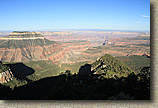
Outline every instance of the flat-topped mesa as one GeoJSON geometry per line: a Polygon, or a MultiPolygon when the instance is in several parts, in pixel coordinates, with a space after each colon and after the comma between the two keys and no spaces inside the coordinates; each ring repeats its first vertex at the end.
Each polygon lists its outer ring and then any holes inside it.
{"type": "Polygon", "coordinates": [[[21,32],[17,31],[13,31],[12,34],[11,32],[9,36],[27,36],[30,37],[28,36],[32,37],[30,36],[34,37],[38,37],[36,36],[44,37],[38,32],[31,32],[25,31],[21,32]]]}
{"type": "Polygon", "coordinates": [[[42,60],[47,58],[41,58],[40,56],[43,51],[49,52],[47,51],[53,51],[58,48],[59,48],[63,47],[57,42],[48,40],[49,39],[43,38],[45,37],[40,34],[35,32],[13,32],[9,34],[11,35],[0,37],[0,60],[4,62],[18,62],[34,60],[42,60]]]}
{"type": "Polygon", "coordinates": [[[20,40],[33,39],[44,39],[44,35],[43,37],[40,33],[36,32],[19,32],[15,31],[9,34],[11,35],[8,36],[0,37],[0,40],[20,40]]]}
{"type": "Polygon", "coordinates": [[[39,46],[50,45],[56,43],[56,42],[48,40],[43,36],[40,33],[36,32],[16,32],[18,31],[10,33],[10,35],[6,36],[0,37],[0,48],[22,48],[30,46],[39,46]]]}

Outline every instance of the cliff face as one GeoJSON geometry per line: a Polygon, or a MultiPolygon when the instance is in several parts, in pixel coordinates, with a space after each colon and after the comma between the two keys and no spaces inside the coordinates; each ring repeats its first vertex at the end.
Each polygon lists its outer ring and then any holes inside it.
{"type": "Polygon", "coordinates": [[[55,63],[56,62],[60,62],[62,63],[65,58],[67,59],[66,55],[73,52],[73,54],[79,54],[83,51],[90,47],[90,43],[86,41],[79,42],[61,43],[53,41],[48,40],[46,39],[41,35],[37,33],[31,32],[14,32],[9,35],[10,36],[5,36],[1,38],[0,39],[0,60],[4,62],[20,62],[34,60],[32,61],[41,60],[50,60],[55,63]]]}
{"type": "Polygon", "coordinates": [[[6,83],[11,80],[12,80],[13,76],[13,75],[9,67],[5,65],[4,66],[1,62],[0,64],[0,82],[1,84],[6,83]]]}
{"type": "Polygon", "coordinates": [[[87,43],[85,43],[85,45],[66,46],[65,46],[58,44],[54,44],[46,46],[29,46],[21,48],[0,48],[0,55],[1,61],[10,62],[19,62],[33,60],[52,60],[53,62],[57,61],[61,58],[65,56],[63,55],[70,53],[72,51],[77,51],[81,52],[85,50],[89,47],[91,46],[87,43]]]}
{"type": "Polygon", "coordinates": [[[71,43],[63,44],[62,43],[62,48],[61,50],[54,53],[50,56],[49,56],[48,60],[50,60],[54,62],[55,63],[57,62],[60,66],[60,63],[72,63],[72,61],[70,59],[76,56],[82,54],[80,53],[86,50],[90,47],[91,47],[90,43],[88,42],[80,42],[79,44],[73,43],[69,44],[71,43]]]}
{"type": "Polygon", "coordinates": [[[0,82],[1,84],[9,82],[11,79],[12,81],[13,76],[12,72],[9,70],[1,73],[0,74],[0,82]]]}
{"type": "Polygon", "coordinates": [[[33,60],[42,60],[47,58],[47,54],[48,55],[56,51],[61,49],[62,47],[58,44],[52,44],[54,45],[42,46],[30,46],[19,48],[0,48],[0,55],[1,61],[10,62],[19,62],[33,60]]]}

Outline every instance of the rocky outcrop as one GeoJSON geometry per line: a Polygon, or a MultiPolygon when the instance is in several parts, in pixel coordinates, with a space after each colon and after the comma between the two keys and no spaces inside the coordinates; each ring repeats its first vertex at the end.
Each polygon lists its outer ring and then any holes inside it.
{"type": "Polygon", "coordinates": [[[130,73],[134,72],[133,70],[129,68],[129,67],[119,60],[118,60],[114,57],[108,54],[105,54],[105,55],[101,57],[101,58],[97,60],[91,65],[92,67],[91,66],[91,71],[93,71],[93,74],[100,74],[105,76],[103,77],[111,78],[116,77],[120,77],[118,78],[123,77],[125,77],[129,75],[130,73]]]}
{"type": "Polygon", "coordinates": [[[13,75],[9,67],[5,65],[4,66],[1,62],[0,64],[0,82],[1,84],[9,82],[11,79],[12,81],[13,75]]]}
{"type": "Polygon", "coordinates": [[[0,82],[1,84],[9,82],[11,79],[12,81],[13,76],[12,72],[9,70],[6,71],[1,73],[0,74],[0,82]]]}

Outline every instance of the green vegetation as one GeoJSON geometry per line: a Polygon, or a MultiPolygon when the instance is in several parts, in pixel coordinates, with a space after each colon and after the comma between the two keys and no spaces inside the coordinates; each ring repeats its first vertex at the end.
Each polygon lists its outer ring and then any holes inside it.
{"type": "Polygon", "coordinates": [[[65,43],[75,43],[86,42],[86,40],[72,40],[68,42],[62,42],[65,43]]]}
{"type": "Polygon", "coordinates": [[[3,64],[2,63],[0,60],[0,73],[4,72],[10,69],[9,67],[3,64]]]}
{"type": "Polygon", "coordinates": [[[150,36],[137,36],[139,37],[126,38],[122,41],[124,41],[124,40],[128,41],[137,40],[150,40],[150,36]]]}
{"type": "Polygon", "coordinates": [[[56,65],[54,64],[50,61],[44,61],[40,60],[42,61],[28,61],[24,62],[24,64],[23,65],[19,65],[15,63],[4,63],[7,65],[0,64],[0,72],[4,72],[2,71],[9,69],[8,64],[11,66],[13,71],[12,71],[14,76],[13,80],[12,80],[5,84],[3,85],[5,86],[13,89],[18,87],[26,85],[26,84],[34,82],[47,77],[57,76],[62,72],[60,71],[64,71],[64,69],[60,68],[56,65]],[[29,76],[29,73],[33,73],[31,74],[29,76]],[[13,65],[15,66],[12,66],[13,65]],[[35,72],[32,72],[33,71],[35,72]]]}
{"type": "Polygon", "coordinates": [[[1,91],[5,89],[6,93],[0,95],[1,100],[2,99],[31,99],[43,99],[41,100],[50,99],[59,99],[63,100],[72,99],[97,100],[149,100],[150,98],[150,67],[144,67],[138,75],[132,73],[127,76],[128,77],[123,77],[115,79],[111,78],[104,78],[100,79],[100,75],[98,74],[96,75],[92,74],[91,76],[87,76],[84,80],[79,78],[77,74],[73,74],[68,70],[64,73],[58,76],[51,77],[42,79],[38,81],[32,82],[20,87],[16,87],[16,88],[11,90],[2,86],[0,86],[1,91]]]}
{"type": "Polygon", "coordinates": [[[94,73],[99,74],[103,74],[101,75],[107,78],[111,78],[114,77],[112,78],[120,77],[118,78],[123,77],[127,77],[130,73],[135,72],[126,65],[122,62],[120,61],[108,54],[106,54],[99,59],[100,60],[95,60],[97,61],[93,63],[92,66],[94,73]]]}
{"type": "MultiPolygon", "coordinates": [[[[51,61],[28,61],[23,63],[28,67],[31,67],[34,71],[34,73],[25,77],[28,79],[23,79],[21,80],[15,77],[14,76],[13,80],[3,85],[4,86],[0,85],[0,90],[8,91],[6,93],[0,94],[0,98],[11,99],[95,99],[122,100],[131,100],[135,99],[140,100],[138,99],[145,100],[150,99],[150,65],[146,67],[144,63],[140,65],[141,68],[137,74],[130,68],[121,61],[125,61],[125,57],[120,57],[116,59],[116,58],[110,55],[106,54],[98,59],[90,65],[91,64],[83,65],[87,62],[76,63],[71,65],[69,64],[63,64],[60,69],[57,65],[53,65],[51,61]],[[86,72],[87,71],[92,72],[87,76],[81,76],[78,74],[82,71],[86,72]],[[80,68],[78,71],[75,67],[80,68]],[[91,71],[90,68],[85,68],[91,66],[91,71]],[[68,70],[64,70],[65,67],[68,70]],[[75,72],[73,71],[71,70],[75,70],[75,72]]],[[[147,59],[144,58],[144,56],[129,56],[127,61],[134,60],[139,60],[134,62],[137,66],[140,61],[146,62],[147,59]]]]}
{"type": "Polygon", "coordinates": [[[34,81],[47,77],[55,76],[59,75],[59,73],[63,70],[61,68],[54,64],[50,61],[46,61],[40,60],[42,61],[30,61],[24,62],[25,65],[32,68],[35,72],[34,73],[34,74],[27,76],[28,79],[34,81]]]}
{"type": "Polygon", "coordinates": [[[63,66],[60,66],[64,69],[70,70],[74,73],[77,73],[78,72],[80,67],[88,62],[85,62],[87,61],[83,62],[79,62],[72,64],[65,63],[61,65],[63,66]]]}
{"type": "Polygon", "coordinates": [[[61,67],[58,66],[54,64],[50,61],[46,61],[40,60],[42,61],[30,61],[24,62],[25,65],[32,68],[35,71],[34,74],[27,76],[28,79],[34,81],[47,77],[56,76],[60,74],[65,72],[67,70],[71,70],[71,73],[77,73],[79,70],[80,66],[81,66],[87,63],[88,62],[80,62],[72,64],[69,64],[65,63],[61,65],[61,67]]]}
{"type": "MultiPolygon", "coordinates": [[[[111,99],[150,99],[150,58],[145,56],[124,56],[118,57],[119,55],[129,54],[129,55],[138,51],[141,53],[144,51],[148,53],[149,49],[145,49],[151,45],[147,44],[134,44],[125,46],[121,45],[109,45],[101,46],[90,48],[82,53],[83,55],[76,56],[72,54],[69,54],[68,57],[70,56],[69,60],[75,62],[74,64],[70,64],[66,63],[59,65],[53,64],[52,61],[41,60],[39,61],[26,61],[23,63],[7,63],[4,65],[0,62],[0,73],[9,69],[13,70],[12,72],[14,76],[13,80],[0,86],[0,91],[4,91],[0,95],[0,99],[111,99]],[[85,61],[83,62],[79,62],[75,61],[79,58],[81,59],[78,61],[85,61]],[[91,64],[86,64],[92,61],[96,61],[91,64]],[[105,54],[107,50],[107,53],[112,53],[111,55],[105,54]],[[96,60],[97,57],[102,55],[103,56],[96,60]],[[110,55],[117,56],[116,58],[110,55]]],[[[56,42],[45,39],[14,40],[0,40],[0,48],[21,48],[21,52],[23,56],[26,56],[23,47],[32,46],[42,46],[49,45],[57,43],[56,42]]],[[[139,37],[129,38],[122,40],[125,42],[137,40],[149,40],[151,37],[144,37],[139,37]]],[[[32,37],[43,37],[39,34],[22,34],[17,37],[19,38],[32,37]]],[[[64,43],[82,42],[86,42],[84,41],[73,41],[69,42],[64,43]]],[[[5,51],[4,55],[7,55],[8,51],[5,51]]],[[[11,35],[6,37],[14,37],[16,36],[11,35]]],[[[64,49],[59,50],[54,52],[56,53],[64,49]]],[[[30,54],[30,51],[28,47],[28,54],[30,54]]],[[[32,55],[31,57],[27,60],[32,60],[32,55]]],[[[20,33],[26,33],[25,32],[17,32],[20,33]]],[[[15,59],[14,57],[11,59],[15,59]]]]}
{"type": "Polygon", "coordinates": [[[138,73],[139,71],[140,73],[140,71],[143,67],[150,66],[150,58],[148,58],[145,56],[134,55],[132,56],[127,56],[117,57],[117,60],[118,58],[121,62],[122,61],[133,70],[138,73]]]}
{"type": "Polygon", "coordinates": [[[150,44],[131,44],[129,45],[134,45],[141,46],[150,47],[150,44]]]}
{"type": "Polygon", "coordinates": [[[13,31],[13,33],[29,33],[29,31],[13,31]]]}
{"type": "Polygon", "coordinates": [[[19,87],[27,84],[27,81],[25,80],[20,80],[14,77],[13,78],[13,79],[7,83],[4,83],[3,85],[12,89],[12,91],[15,87],[19,87]]]}
{"type": "MultiPolygon", "coordinates": [[[[40,60],[42,61],[28,61],[24,62],[24,65],[28,67],[32,67],[31,68],[34,72],[33,74],[29,75],[28,74],[24,80],[24,78],[22,79],[14,78],[13,80],[6,84],[6,86],[10,87],[11,88],[17,87],[25,85],[29,82],[30,84],[30,80],[32,82],[37,81],[41,79],[49,77],[56,76],[60,75],[60,74],[65,72],[67,68],[68,69],[71,70],[72,73],[77,73],[79,70],[80,66],[85,64],[87,62],[81,62],[70,65],[71,64],[62,64],[62,66],[60,67],[54,64],[50,61],[40,60]]],[[[21,66],[20,68],[19,66],[20,70],[15,69],[17,72],[18,70],[20,74],[21,72],[20,76],[23,76],[23,74],[27,74],[23,71],[21,71],[24,67],[21,66]]],[[[14,63],[4,63],[7,64],[16,64],[14,63]]],[[[14,66],[13,71],[14,69],[15,68],[19,68],[16,66],[14,66]]],[[[28,72],[29,74],[29,69],[28,72]]],[[[18,75],[19,77],[19,74],[18,75]]]]}

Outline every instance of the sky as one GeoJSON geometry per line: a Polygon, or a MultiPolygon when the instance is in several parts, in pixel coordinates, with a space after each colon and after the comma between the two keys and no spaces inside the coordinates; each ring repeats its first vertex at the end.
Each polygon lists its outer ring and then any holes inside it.
{"type": "Polygon", "coordinates": [[[20,31],[43,30],[57,30],[80,29],[92,29],[113,30],[118,30],[141,31],[150,31],[150,0],[0,0],[0,31],[20,31]]]}

